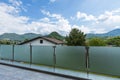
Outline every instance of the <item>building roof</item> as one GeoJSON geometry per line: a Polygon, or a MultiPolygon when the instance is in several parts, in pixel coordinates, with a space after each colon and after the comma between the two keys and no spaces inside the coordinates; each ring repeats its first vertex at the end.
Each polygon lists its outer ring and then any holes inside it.
{"type": "Polygon", "coordinates": [[[42,37],[37,37],[26,41],[19,44],[20,45],[33,41],[37,39],[41,38],[55,44],[63,44],[64,42],[56,39],[54,38],[42,37]]]}

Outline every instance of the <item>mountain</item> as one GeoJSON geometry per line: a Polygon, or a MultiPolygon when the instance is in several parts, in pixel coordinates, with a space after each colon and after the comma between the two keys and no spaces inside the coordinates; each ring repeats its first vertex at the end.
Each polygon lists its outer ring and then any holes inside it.
{"type": "MultiPolygon", "coordinates": [[[[17,41],[15,40],[19,41],[23,41],[27,39],[31,39],[39,36],[43,36],[41,34],[29,33],[24,34],[20,35],[15,33],[5,33],[1,35],[0,36],[0,40],[10,40],[17,41]]],[[[46,37],[55,38],[59,40],[63,40],[64,38],[64,37],[60,35],[60,34],[56,32],[53,32],[48,35],[46,35],[46,37]]]]}
{"type": "Polygon", "coordinates": [[[56,32],[53,32],[48,35],[47,36],[47,37],[54,38],[59,40],[63,40],[64,38],[64,37],[60,35],[60,34],[56,32]]]}
{"type": "Polygon", "coordinates": [[[120,36],[120,29],[115,29],[106,33],[100,34],[90,34],[92,33],[88,34],[87,33],[87,38],[98,37],[111,37],[120,36]]]}
{"type": "Polygon", "coordinates": [[[15,33],[5,33],[1,35],[0,34],[0,39],[3,40],[17,40],[15,39],[19,40],[22,40],[23,38],[19,35],[15,33]]]}
{"type": "Polygon", "coordinates": [[[31,33],[28,33],[21,35],[24,39],[31,39],[42,35],[40,34],[31,33]]]}
{"type": "MultiPolygon", "coordinates": [[[[40,34],[30,33],[22,34],[22,35],[14,33],[5,33],[1,35],[0,36],[0,40],[14,40],[23,41],[27,39],[31,39],[39,36],[43,36],[40,34]]],[[[98,37],[109,37],[120,36],[120,29],[117,29],[113,30],[109,32],[101,34],[87,34],[87,38],[98,37]]],[[[60,34],[56,32],[53,32],[48,35],[45,36],[49,37],[54,38],[61,40],[64,40],[65,38],[65,37],[60,35],[60,34]]]]}
{"type": "Polygon", "coordinates": [[[111,31],[105,34],[108,36],[120,36],[120,29],[116,29],[111,31]]]}
{"type": "Polygon", "coordinates": [[[1,35],[0,36],[0,40],[13,40],[24,41],[26,39],[30,39],[40,36],[40,34],[28,33],[21,35],[14,33],[5,33],[1,35]]]}

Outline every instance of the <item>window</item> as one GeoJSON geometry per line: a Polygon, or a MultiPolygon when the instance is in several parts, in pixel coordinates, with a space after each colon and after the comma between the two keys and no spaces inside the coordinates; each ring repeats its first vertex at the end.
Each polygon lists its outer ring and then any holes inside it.
{"type": "Polygon", "coordinates": [[[43,42],[43,40],[40,40],[41,45],[43,42]]]}

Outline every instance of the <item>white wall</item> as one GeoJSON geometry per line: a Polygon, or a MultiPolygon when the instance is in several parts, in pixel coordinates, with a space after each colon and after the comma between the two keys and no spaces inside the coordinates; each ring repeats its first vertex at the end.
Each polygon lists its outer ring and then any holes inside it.
{"type": "Polygon", "coordinates": [[[36,39],[36,40],[23,44],[26,45],[31,45],[29,44],[33,45],[37,45],[46,46],[53,46],[57,45],[53,43],[43,39],[36,39]],[[40,40],[43,40],[43,43],[40,43],[40,40]]]}

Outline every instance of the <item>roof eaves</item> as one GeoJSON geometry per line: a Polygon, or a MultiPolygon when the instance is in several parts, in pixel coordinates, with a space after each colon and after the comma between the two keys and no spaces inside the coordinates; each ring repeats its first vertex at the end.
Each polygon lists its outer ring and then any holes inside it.
{"type": "Polygon", "coordinates": [[[47,38],[48,37],[43,37],[39,36],[39,37],[34,38],[27,41],[23,42],[18,45],[20,45],[24,44],[37,39],[42,38],[45,40],[49,41],[55,44],[65,44],[63,42],[59,42],[61,43],[53,41],[47,38]]]}

